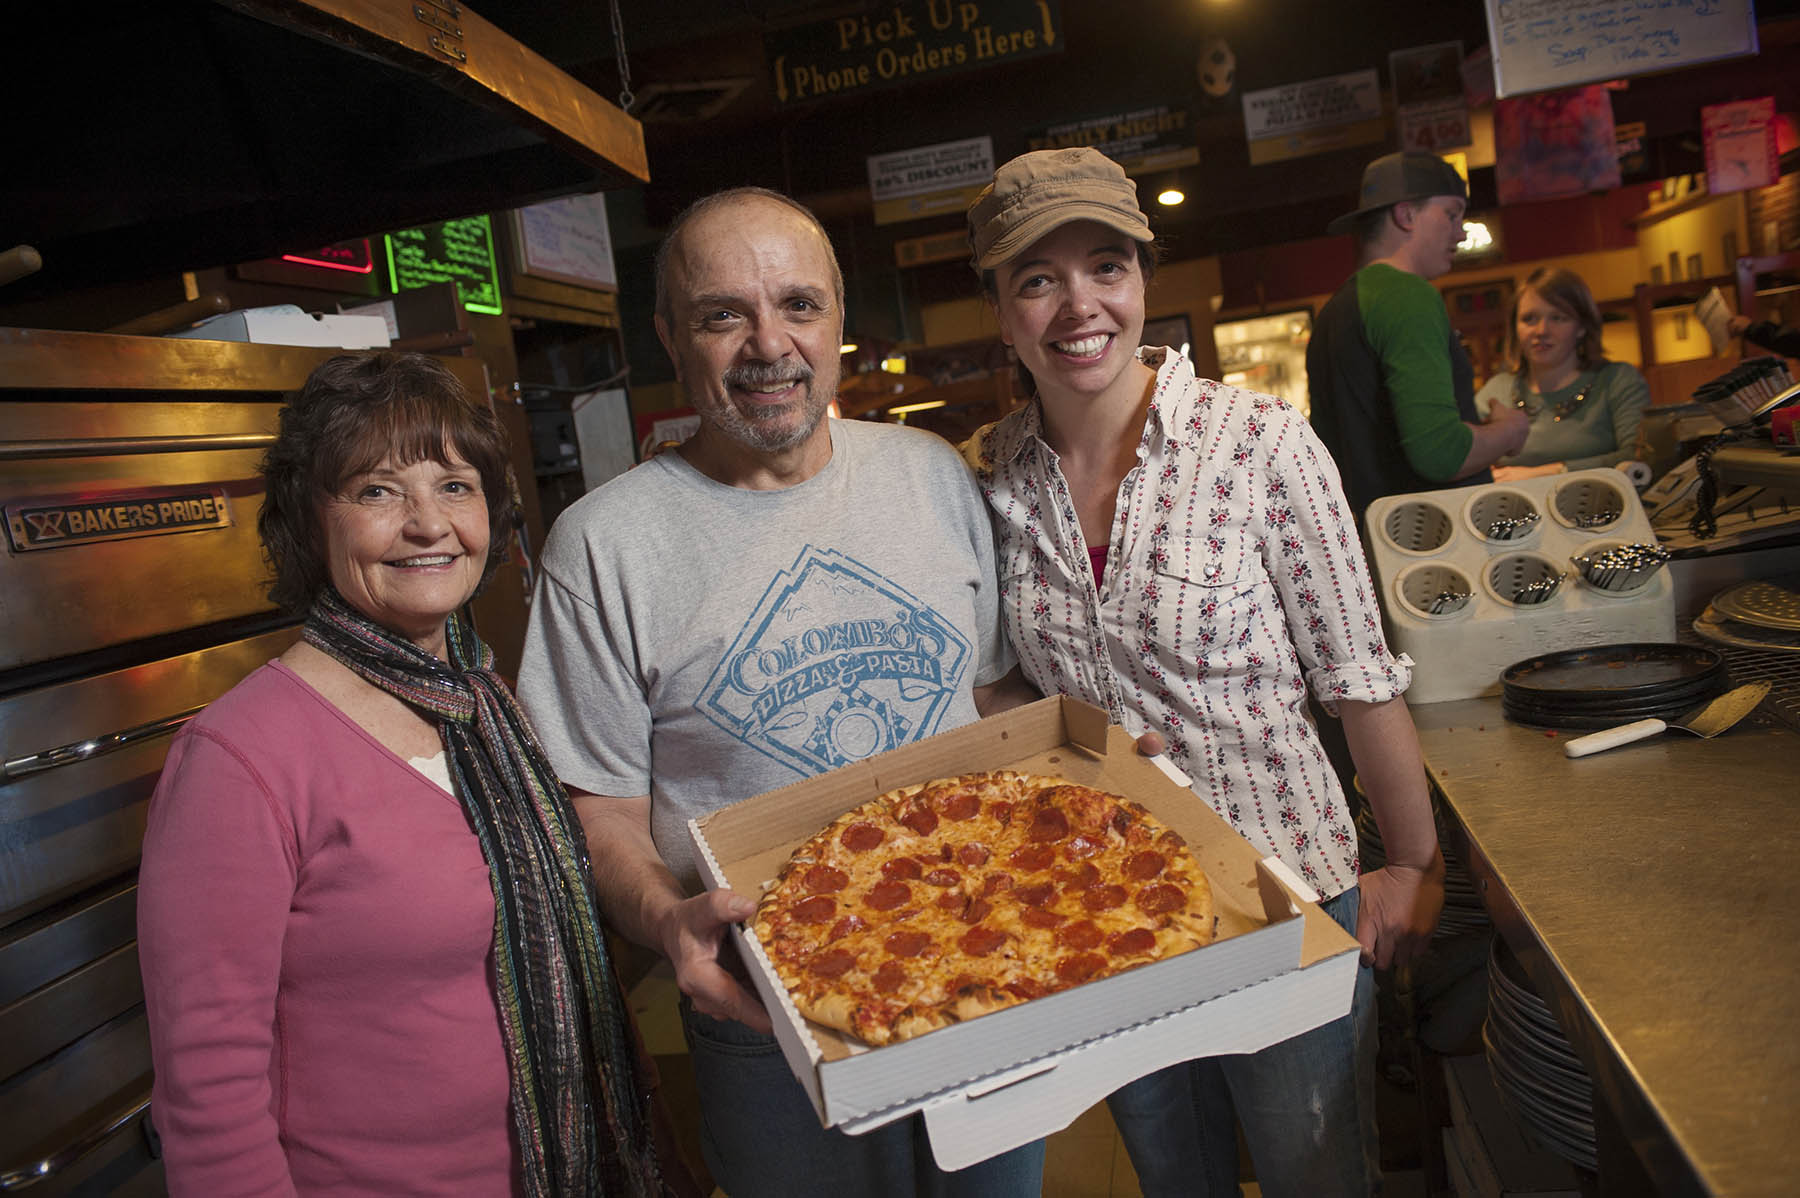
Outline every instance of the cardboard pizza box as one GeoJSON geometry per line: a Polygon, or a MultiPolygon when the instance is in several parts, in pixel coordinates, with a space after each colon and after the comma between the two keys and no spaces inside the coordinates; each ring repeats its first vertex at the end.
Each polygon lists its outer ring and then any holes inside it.
{"type": "Polygon", "coordinates": [[[1264,859],[1163,763],[1139,755],[1132,738],[1094,707],[1065,697],[1047,699],[721,809],[688,825],[705,884],[758,898],[794,848],[843,811],[894,788],[961,773],[995,769],[1057,775],[1133,798],[1183,835],[1209,878],[1219,919],[1218,938],[1212,945],[877,1049],[805,1019],[798,1012],[750,927],[731,929],[789,1064],[808,1092],[824,1124],[856,1134],[923,1111],[937,1162],[948,1170],[967,1166],[1060,1129],[1124,1083],[1184,1059],[1257,1050],[1338,1018],[1350,1008],[1357,966],[1358,944],[1315,905],[1316,895],[1274,857],[1264,859]]]}

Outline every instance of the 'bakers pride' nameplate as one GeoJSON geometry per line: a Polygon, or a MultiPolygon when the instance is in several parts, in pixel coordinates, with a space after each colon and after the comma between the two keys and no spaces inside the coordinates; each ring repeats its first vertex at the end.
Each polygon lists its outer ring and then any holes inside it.
{"type": "Polygon", "coordinates": [[[141,489],[93,495],[44,497],[5,506],[6,525],[12,551],[21,552],[87,543],[229,527],[232,523],[229,498],[223,488],[177,487],[141,489]]]}

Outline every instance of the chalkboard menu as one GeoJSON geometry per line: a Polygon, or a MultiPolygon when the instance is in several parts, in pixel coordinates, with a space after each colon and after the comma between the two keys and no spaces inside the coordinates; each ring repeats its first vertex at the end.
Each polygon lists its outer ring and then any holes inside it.
{"type": "Polygon", "coordinates": [[[466,311],[496,315],[503,311],[491,223],[486,214],[389,233],[385,238],[391,286],[396,293],[448,281],[454,282],[466,311]]]}

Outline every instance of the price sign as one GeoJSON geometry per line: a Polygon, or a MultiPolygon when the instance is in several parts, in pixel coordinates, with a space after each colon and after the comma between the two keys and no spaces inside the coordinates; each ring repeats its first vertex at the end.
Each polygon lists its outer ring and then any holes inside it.
{"type": "Polygon", "coordinates": [[[1466,146],[1471,143],[1468,109],[1460,99],[1431,104],[1402,106],[1398,111],[1402,144],[1406,150],[1437,153],[1447,149],[1466,146]]]}

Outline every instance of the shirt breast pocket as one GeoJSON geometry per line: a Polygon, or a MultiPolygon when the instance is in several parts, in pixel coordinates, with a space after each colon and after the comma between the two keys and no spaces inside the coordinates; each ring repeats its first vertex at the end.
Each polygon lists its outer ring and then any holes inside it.
{"type": "Polygon", "coordinates": [[[1132,621],[1161,654],[1172,654],[1165,666],[1206,658],[1235,644],[1250,623],[1254,571],[1248,562],[1246,549],[1238,535],[1227,535],[1211,541],[1203,536],[1189,541],[1171,540],[1160,553],[1153,553],[1151,582],[1138,597],[1138,610],[1129,614],[1132,621]]]}

